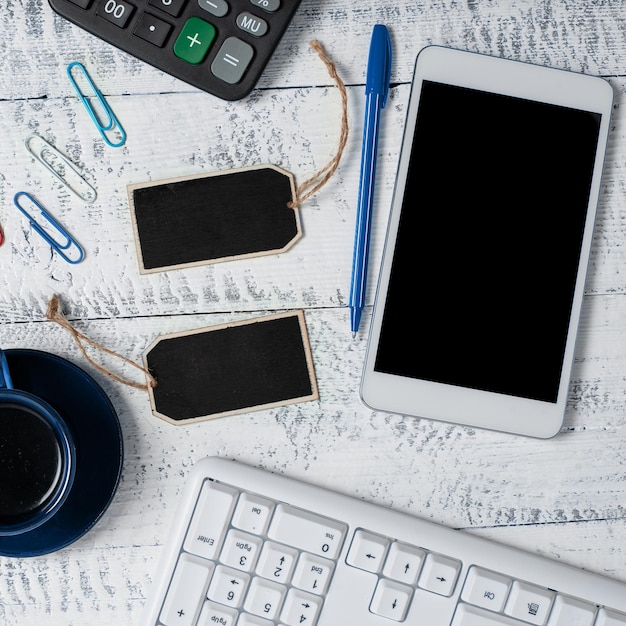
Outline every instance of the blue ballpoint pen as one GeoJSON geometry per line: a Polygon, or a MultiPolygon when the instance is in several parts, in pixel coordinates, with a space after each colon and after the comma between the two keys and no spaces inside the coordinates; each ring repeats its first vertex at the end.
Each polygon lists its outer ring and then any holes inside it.
{"type": "Polygon", "coordinates": [[[362,310],[364,306],[366,287],[368,258],[374,191],[377,151],[381,111],[385,106],[389,89],[392,53],[391,42],[387,28],[383,25],[378,24],[373,27],[370,45],[368,61],[365,93],[366,99],[359,188],[350,296],[349,302],[352,333],[354,337],[358,331],[362,310]]]}

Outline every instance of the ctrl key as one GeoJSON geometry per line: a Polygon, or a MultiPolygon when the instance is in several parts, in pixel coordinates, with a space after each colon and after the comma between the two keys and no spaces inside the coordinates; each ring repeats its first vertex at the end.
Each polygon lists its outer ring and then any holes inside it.
{"type": "Polygon", "coordinates": [[[209,582],[214,569],[213,563],[188,554],[182,553],[173,574],[160,616],[161,623],[165,626],[194,626],[206,595],[209,582]]]}

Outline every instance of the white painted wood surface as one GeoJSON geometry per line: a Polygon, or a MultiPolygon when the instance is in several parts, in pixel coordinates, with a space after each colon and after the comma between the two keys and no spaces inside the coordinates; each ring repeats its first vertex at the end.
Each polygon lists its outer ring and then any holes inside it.
{"type": "MultiPolygon", "coordinates": [[[[623,101],[626,88],[626,3],[613,1],[449,0],[306,0],[257,88],[248,99],[229,104],[193,89],[125,55],[55,16],[44,0],[5,0],[0,22],[0,222],[7,238],[0,250],[0,346],[43,349],[71,360],[96,378],[113,401],[124,431],[125,458],[122,482],[110,508],[94,529],[73,545],[49,556],[27,559],[0,558],[0,624],[63,626],[137,625],[181,491],[192,463],[207,454],[232,457],[516,546],[626,581],[626,133],[623,101]],[[372,268],[378,267],[415,55],[425,44],[436,43],[599,75],[608,79],[615,90],[615,108],[569,403],[562,432],[550,441],[539,441],[374,412],[359,402],[358,384],[365,347],[365,336],[350,338],[347,303],[359,162],[365,62],[372,24],[388,23],[394,42],[393,90],[382,123],[372,268]],[[145,348],[159,335],[281,310],[304,308],[321,400],[178,428],[153,418],[146,393],[109,380],[84,361],[66,331],[44,319],[47,301],[59,293],[67,315],[79,330],[139,363],[145,348]],[[127,184],[271,162],[294,173],[300,183],[332,157],[338,139],[340,108],[338,93],[308,41],[321,40],[348,86],[351,134],[341,166],[329,184],[302,208],[304,238],[287,254],[145,276],[139,275],[126,193],[127,184]],[[128,131],[127,146],[117,151],[104,146],[66,79],[65,66],[83,61],[128,131]],[[12,205],[14,193],[23,190],[33,193],[85,245],[85,262],[71,267],[52,254],[12,205]],[[72,197],[23,149],[25,136],[39,132],[79,164],[98,190],[98,200],[88,207],[72,197]]],[[[136,377],[135,369],[104,359],[116,373],[136,377]]],[[[368,297],[371,306],[376,274],[371,272],[368,297]]]]}

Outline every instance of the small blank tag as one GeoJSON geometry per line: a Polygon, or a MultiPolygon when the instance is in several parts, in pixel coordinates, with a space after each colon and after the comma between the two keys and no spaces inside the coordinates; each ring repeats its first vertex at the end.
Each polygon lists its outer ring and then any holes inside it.
{"type": "Polygon", "coordinates": [[[160,337],[149,347],[144,356],[145,366],[157,380],[157,386],[149,389],[152,412],[158,417],[174,424],[181,424],[306,401],[315,400],[319,398],[303,311],[296,311],[160,337]]]}
{"type": "Polygon", "coordinates": [[[290,173],[270,164],[256,167],[238,169],[127,186],[137,249],[140,273],[145,274],[160,271],[283,252],[292,246],[302,235],[298,209],[287,206],[295,197],[294,179],[290,173]]]}

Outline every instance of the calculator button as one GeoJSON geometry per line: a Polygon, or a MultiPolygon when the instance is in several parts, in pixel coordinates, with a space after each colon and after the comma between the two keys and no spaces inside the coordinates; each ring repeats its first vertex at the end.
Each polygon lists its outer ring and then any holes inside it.
{"type": "Polygon", "coordinates": [[[211,66],[211,70],[214,75],[229,84],[234,84],[240,81],[251,61],[254,54],[253,48],[248,44],[239,39],[234,37],[230,37],[224,42],[211,66]]]}
{"type": "Polygon", "coordinates": [[[243,31],[255,37],[262,37],[268,32],[268,25],[266,21],[253,15],[247,11],[238,15],[236,22],[238,27],[243,31]]]}
{"type": "Polygon", "coordinates": [[[123,0],[100,0],[100,3],[97,8],[96,14],[113,24],[123,29],[127,24],[134,10],[134,6],[123,0]]]}
{"type": "Polygon", "coordinates": [[[268,12],[273,12],[277,11],[280,7],[280,0],[250,0],[251,4],[264,10],[268,12]]]}
{"type": "Polygon", "coordinates": [[[80,8],[87,9],[91,3],[92,0],[69,0],[73,3],[80,7],[80,8]]]}
{"type": "Polygon", "coordinates": [[[165,12],[174,17],[178,17],[186,1],[187,0],[149,0],[149,5],[160,9],[165,12]]]}
{"type": "Polygon", "coordinates": [[[198,6],[213,15],[217,17],[223,17],[227,14],[229,10],[229,6],[226,0],[198,0],[198,6]]]}
{"type": "Polygon", "coordinates": [[[141,17],[137,25],[134,30],[135,35],[156,46],[162,47],[172,28],[171,25],[145,12],[141,17]]]}
{"type": "Polygon", "coordinates": [[[187,20],[174,46],[174,51],[177,56],[191,64],[195,65],[201,63],[205,57],[216,36],[216,31],[213,25],[197,17],[192,17],[187,20]]]}
{"type": "Polygon", "coordinates": [[[166,626],[190,626],[194,624],[200,608],[199,602],[203,600],[214,565],[208,561],[203,561],[187,554],[183,554],[180,558],[173,575],[160,617],[160,621],[166,626]]]}

